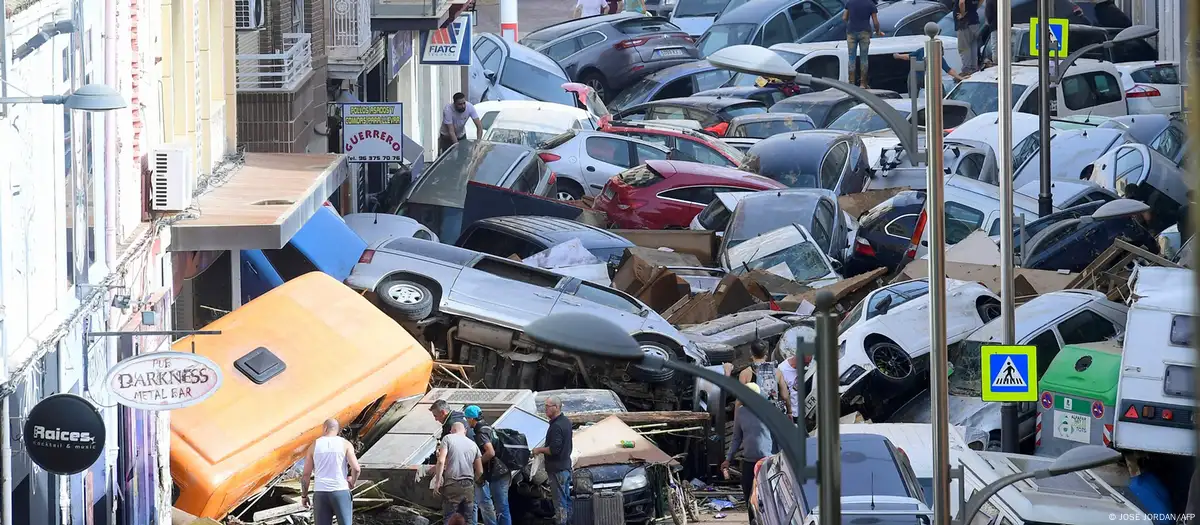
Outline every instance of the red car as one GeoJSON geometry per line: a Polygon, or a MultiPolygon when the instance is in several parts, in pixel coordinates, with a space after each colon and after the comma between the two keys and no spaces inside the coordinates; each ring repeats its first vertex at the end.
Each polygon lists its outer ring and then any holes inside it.
{"type": "Polygon", "coordinates": [[[710,135],[696,131],[668,126],[655,126],[652,121],[641,123],[620,121],[602,122],[600,131],[631,137],[662,145],[673,152],[673,159],[699,162],[719,166],[740,167],[745,155],[734,147],[710,135]]]}
{"type": "Polygon", "coordinates": [[[694,217],[720,193],[786,189],[785,185],[770,179],[735,169],[692,162],[669,160],[650,160],[645,164],[624,171],[609,179],[600,196],[596,198],[594,207],[606,213],[610,221],[618,228],[631,229],[686,229],[694,217]]]}

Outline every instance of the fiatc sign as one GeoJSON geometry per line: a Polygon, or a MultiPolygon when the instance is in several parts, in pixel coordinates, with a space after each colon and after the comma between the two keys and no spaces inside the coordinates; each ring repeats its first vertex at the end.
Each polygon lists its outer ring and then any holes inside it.
{"type": "Polygon", "coordinates": [[[420,63],[424,65],[470,65],[471,60],[473,13],[469,12],[460,15],[447,27],[421,32],[420,63]]]}
{"type": "Polygon", "coordinates": [[[403,107],[401,103],[343,103],[342,108],[342,127],[343,151],[350,162],[402,162],[403,127],[403,107]]]}
{"type": "Polygon", "coordinates": [[[155,352],[134,357],[120,362],[110,370],[105,382],[109,391],[117,402],[128,407],[149,410],[168,410],[182,408],[199,403],[216,392],[221,385],[222,375],[220,368],[208,358],[195,354],[176,352],[155,352]]]}
{"type": "Polygon", "coordinates": [[[24,424],[23,439],[27,451],[32,461],[48,472],[61,475],[71,475],[87,470],[95,463],[103,452],[106,435],[104,420],[94,406],[84,398],[73,394],[56,394],[44,399],[31,409],[24,424]]]}

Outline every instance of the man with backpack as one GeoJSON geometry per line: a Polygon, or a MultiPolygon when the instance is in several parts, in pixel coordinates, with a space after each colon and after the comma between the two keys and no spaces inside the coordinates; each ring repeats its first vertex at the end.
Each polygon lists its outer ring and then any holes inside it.
{"type": "Polygon", "coordinates": [[[511,480],[511,470],[497,454],[496,435],[494,429],[485,423],[479,406],[469,405],[463,411],[467,422],[474,432],[474,439],[481,452],[484,471],[481,484],[476,487],[476,501],[490,500],[491,506],[480,506],[480,514],[485,525],[512,525],[508,497],[511,480]]]}

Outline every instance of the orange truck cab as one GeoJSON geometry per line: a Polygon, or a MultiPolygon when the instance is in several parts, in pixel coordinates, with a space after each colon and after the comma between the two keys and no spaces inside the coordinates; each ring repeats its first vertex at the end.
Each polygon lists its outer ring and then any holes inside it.
{"type": "Polygon", "coordinates": [[[368,301],[328,275],[315,271],[284,283],[207,326],[205,330],[220,330],[221,335],[194,335],[175,342],[174,351],[195,352],[216,362],[224,375],[219,391],[199,404],[171,412],[171,469],[178,496],[174,507],[199,517],[221,519],[277,476],[302,459],[308,446],[320,435],[323,421],[332,417],[355,430],[357,436],[365,435],[398,400],[426,393],[432,368],[431,355],[404,329],[368,301]]]}

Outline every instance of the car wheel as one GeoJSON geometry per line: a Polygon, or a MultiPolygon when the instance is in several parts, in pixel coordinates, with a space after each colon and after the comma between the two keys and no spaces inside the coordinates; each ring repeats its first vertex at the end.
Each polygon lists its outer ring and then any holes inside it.
{"type": "Polygon", "coordinates": [[[609,102],[607,87],[601,74],[594,72],[589,72],[582,76],[581,82],[592,89],[601,100],[605,102],[609,102]]]}
{"type": "MultiPolygon", "coordinates": [[[[674,376],[674,371],[669,369],[664,368],[659,370],[654,370],[646,368],[639,364],[631,364],[627,370],[630,376],[636,380],[652,383],[664,383],[670,381],[674,376]]],[[[646,354],[656,355],[665,360],[676,359],[674,352],[660,343],[647,341],[639,342],[642,351],[646,354]]]]}
{"type": "Polygon", "coordinates": [[[573,181],[565,179],[560,179],[557,183],[558,190],[556,196],[557,199],[561,201],[576,201],[582,199],[584,193],[583,188],[573,181]]]}
{"type": "Polygon", "coordinates": [[[874,344],[868,349],[867,353],[880,375],[886,380],[892,382],[902,382],[914,374],[914,367],[911,358],[906,351],[893,342],[885,340],[874,344]]]}
{"type": "Polygon", "coordinates": [[[995,300],[987,299],[980,302],[977,306],[977,310],[982,322],[987,323],[1001,316],[1001,304],[995,300]]]}
{"type": "Polygon", "coordinates": [[[427,287],[414,281],[403,279],[391,279],[380,284],[376,291],[379,299],[406,320],[415,321],[423,320],[431,315],[434,307],[433,295],[427,287]]]}
{"type": "Polygon", "coordinates": [[[704,352],[709,364],[721,364],[734,361],[737,352],[735,347],[721,343],[698,343],[697,346],[704,352]]]}

